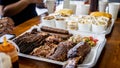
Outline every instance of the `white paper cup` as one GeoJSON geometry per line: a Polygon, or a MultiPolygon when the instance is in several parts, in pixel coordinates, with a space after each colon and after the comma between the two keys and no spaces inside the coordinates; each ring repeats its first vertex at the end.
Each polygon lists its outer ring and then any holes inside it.
{"type": "Polygon", "coordinates": [[[55,21],[56,27],[57,28],[66,29],[67,25],[66,21],[64,20],[57,20],[55,21]]]}
{"type": "Polygon", "coordinates": [[[76,4],[70,4],[69,9],[73,10],[74,15],[76,12],[76,4]]]}
{"type": "Polygon", "coordinates": [[[70,5],[70,0],[64,0],[63,3],[63,9],[67,9],[66,8],[68,9],[70,5]]]}
{"type": "Polygon", "coordinates": [[[50,1],[46,1],[46,4],[48,11],[49,14],[54,12],[55,6],[55,0],[48,0],[50,1]]]}
{"type": "Polygon", "coordinates": [[[48,20],[42,18],[42,25],[45,26],[51,27],[55,27],[55,20],[54,19],[48,20]]]}
{"type": "Polygon", "coordinates": [[[91,24],[84,24],[78,23],[78,27],[79,31],[81,31],[90,32],[91,30],[91,24]]]}
{"type": "Polygon", "coordinates": [[[88,15],[90,7],[90,5],[83,4],[85,5],[80,5],[80,7],[79,11],[80,9],[79,14],[82,15],[88,15]]]}
{"type": "Polygon", "coordinates": [[[106,25],[98,25],[92,24],[92,32],[97,33],[101,33],[105,31],[107,27],[106,25]]]}
{"type": "Polygon", "coordinates": [[[112,17],[115,21],[117,19],[118,11],[120,7],[120,3],[111,2],[113,3],[109,3],[109,12],[112,16],[112,17]]]}
{"type": "Polygon", "coordinates": [[[99,1],[99,12],[105,12],[107,4],[109,3],[104,1],[99,1]]]}

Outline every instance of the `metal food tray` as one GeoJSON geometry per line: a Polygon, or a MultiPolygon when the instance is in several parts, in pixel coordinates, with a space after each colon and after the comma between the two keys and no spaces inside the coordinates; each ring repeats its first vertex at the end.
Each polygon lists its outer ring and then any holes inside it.
{"type": "MultiPolygon", "coordinates": [[[[102,50],[105,45],[106,41],[105,36],[105,34],[101,34],[99,35],[91,33],[87,33],[76,31],[70,31],[70,30],[68,31],[74,35],[78,34],[84,37],[85,36],[94,36],[92,37],[98,39],[97,45],[94,47],[93,46],[90,52],[85,58],[82,64],[78,64],[78,67],[88,67],[86,68],[91,67],[93,67],[96,63],[100,55],[102,50]]],[[[32,59],[40,61],[43,61],[56,64],[60,65],[64,65],[66,62],[67,61],[64,62],[53,60],[46,58],[34,56],[26,54],[20,53],[19,51],[19,56],[20,56],[32,59]]],[[[12,40],[16,39],[27,32],[31,32],[32,29],[37,28],[39,31],[41,26],[38,26],[36,25],[32,27],[28,30],[15,38],[12,40]]]]}

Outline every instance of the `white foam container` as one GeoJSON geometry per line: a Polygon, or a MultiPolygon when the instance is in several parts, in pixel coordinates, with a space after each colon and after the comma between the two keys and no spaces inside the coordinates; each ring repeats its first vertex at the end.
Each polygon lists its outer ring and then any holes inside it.
{"type": "Polygon", "coordinates": [[[92,24],[92,32],[98,33],[102,33],[101,32],[106,30],[107,26],[105,25],[98,25],[92,24]]]}
{"type": "Polygon", "coordinates": [[[81,31],[90,32],[91,30],[91,28],[92,24],[84,24],[78,23],[78,30],[81,31]]]}
{"type": "Polygon", "coordinates": [[[57,28],[66,29],[67,27],[67,22],[64,20],[57,20],[55,21],[56,27],[57,28]]]}
{"type": "Polygon", "coordinates": [[[47,20],[46,20],[42,18],[42,24],[45,26],[51,27],[55,27],[55,19],[47,20]]]}
{"type": "MultiPolygon", "coordinates": [[[[80,29],[78,31],[80,31],[80,32],[85,32],[85,33],[104,34],[106,35],[110,33],[114,25],[115,19],[111,19],[111,24],[107,27],[106,28],[100,27],[99,26],[95,26],[91,24],[91,28],[88,28],[88,26],[87,25],[80,25],[80,24],[78,24],[78,28],[80,29]],[[94,28],[97,28],[97,29],[94,29],[94,28]],[[85,27],[86,27],[86,28],[85,27]],[[92,28],[93,27],[93,28],[92,28]],[[98,27],[98,28],[97,27],[98,27]],[[82,30],[83,29],[83,30],[82,30]]],[[[81,15],[79,16],[81,18],[82,16],[88,16],[88,15],[81,15]]]]}

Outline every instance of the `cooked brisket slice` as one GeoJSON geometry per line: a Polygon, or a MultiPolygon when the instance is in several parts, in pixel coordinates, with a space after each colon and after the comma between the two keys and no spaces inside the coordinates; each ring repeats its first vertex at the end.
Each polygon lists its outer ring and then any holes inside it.
{"type": "Polygon", "coordinates": [[[51,55],[54,51],[57,46],[56,44],[52,43],[47,43],[44,45],[34,49],[31,53],[33,55],[37,56],[41,56],[46,57],[51,55]]]}
{"type": "Polygon", "coordinates": [[[87,54],[88,54],[89,51],[90,53],[91,48],[88,43],[82,42],[79,43],[71,49],[69,51],[67,56],[68,58],[72,58],[82,56],[83,57],[87,54]]]}
{"type": "Polygon", "coordinates": [[[70,49],[74,46],[73,42],[69,41],[64,41],[66,42],[61,42],[59,43],[57,48],[53,55],[49,56],[48,58],[59,61],[63,61],[67,60],[67,53],[69,50],[70,49]]]}
{"type": "Polygon", "coordinates": [[[90,52],[91,48],[89,44],[88,46],[88,43],[82,42],[78,43],[77,45],[70,49],[67,56],[69,59],[67,62],[68,63],[64,66],[62,67],[65,68],[76,68],[76,67],[79,62],[82,63],[86,55],[90,52]],[[71,64],[71,62],[72,62],[72,63],[71,64]]]}
{"type": "Polygon", "coordinates": [[[36,56],[40,56],[47,57],[51,55],[51,53],[52,55],[55,50],[55,48],[56,48],[58,43],[64,40],[60,39],[62,38],[56,35],[50,35],[52,36],[48,36],[45,40],[44,45],[34,49],[32,53],[31,54],[36,56]]]}
{"type": "Polygon", "coordinates": [[[67,62],[63,67],[64,68],[77,68],[77,63],[78,65],[79,59],[82,57],[77,57],[73,58],[70,58],[67,62]]]}
{"type": "Polygon", "coordinates": [[[43,43],[45,38],[48,37],[48,33],[41,32],[35,33],[37,34],[32,34],[29,32],[26,33],[13,41],[19,46],[20,50],[20,52],[27,54],[30,54],[28,53],[32,52],[33,49],[40,46],[41,44],[42,46],[42,42],[43,43]]]}
{"type": "Polygon", "coordinates": [[[55,33],[62,34],[69,34],[68,30],[67,30],[56,28],[46,26],[42,26],[41,29],[42,31],[55,33]]]}
{"type": "MultiPolygon", "coordinates": [[[[72,34],[66,34],[68,35],[64,34],[54,33],[50,32],[47,32],[45,33],[49,33],[49,35],[55,35],[60,37],[64,40],[66,40],[72,36],[72,34]]],[[[46,31],[43,31],[41,32],[45,32],[46,31]]]]}
{"type": "Polygon", "coordinates": [[[72,34],[64,35],[66,34],[62,34],[52,33],[48,33],[51,35],[55,35],[60,36],[63,40],[67,40],[68,38],[72,36],[72,34]]]}
{"type": "Polygon", "coordinates": [[[62,38],[56,35],[54,35],[47,37],[45,40],[45,42],[49,43],[53,43],[57,44],[62,41],[62,38]]]}

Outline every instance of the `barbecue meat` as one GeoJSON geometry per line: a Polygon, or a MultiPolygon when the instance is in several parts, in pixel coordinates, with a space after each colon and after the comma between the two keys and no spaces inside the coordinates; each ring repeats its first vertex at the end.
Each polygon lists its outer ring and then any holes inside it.
{"type": "Polygon", "coordinates": [[[34,28],[33,30],[32,28],[31,34],[35,34],[39,32],[37,29],[38,28],[34,28]]]}
{"type": "Polygon", "coordinates": [[[70,36],[71,38],[72,34],[67,34],[69,35],[64,34],[60,34],[54,33],[48,33],[51,35],[56,35],[60,37],[64,40],[67,40],[70,36]]]}
{"type": "Polygon", "coordinates": [[[49,35],[55,35],[60,37],[64,40],[66,40],[72,36],[72,34],[64,34],[54,33],[50,32],[42,31],[43,32],[49,33],[49,35]]]}
{"type": "Polygon", "coordinates": [[[42,32],[45,32],[50,34],[51,35],[56,35],[61,37],[62,39],[67,40],[68,38],[72,36],[73,35],[68,33],[70,32],[67,30],[56,28],[46,26],[42,26],[41,29],[42,32]]]}
{"type": "Polygon", "coordinates": [[[5,17],[4,17],[0,19],[0,36],[4,35],[5,34],[12,34],[12,33],[14,26],[14,22],[11,18],[5,17]]]}
{"type": "Polygon", "coordinates": [[[52,43],[46,43],[46,44],[37,48],[35,48],[31,54],[37,56],[41,56],[46,57],[51,55],[54,51],[57,46],[56,44],[52,43]]]}
{"type": "Polygon", "coordinates": [[[41,29],[42,31],[55,33],[62,34],[69,34],[68,30],[61,29],[57,28],[54,28],[46,26],[42,26],[41,29]]]}
{"type": "Polygon", "coordinates": [[[67,56],[68,58],[72,58],[82,56],[83,57],[87,54],[88,54],[89,51],[90,53],[91,48],[89,44],[84,42],[81,42],[79,43],[71,49],[69,51],[67,56]]]}
{"type": "Polygon", "coordinates": [[[45,42],[49,43],[53,43],[57,44],[62,41],[62,38],[56,35],[54,35],[47,37],[45,40],[45,42]]]}
{"type": "Polygon", "coordinates": [[[42,42],[43,43],[45,38],[48,37],[48,34],[43,32],[39,32],[35,34],[30,34],[32,33],[28,32],[26,33],[18,38],[17,38],[13,41],[19,46],[20,50],[20,52],[27,54],[29,54],[32,50],[33,52],[33,49],[40,46],[41,44],[42,46],[42,42]]]}
{"type": "Polygon", "coordinates": [[[82,42],[78,43],[77,45],[70,49],[67,56],[69,59],[67,63],[63,68],[76,68],[76,67],[78,63],[82,63],[86,55],[90,52],[91,48],[89,44],[88,46],[88,43],[82,42]],[[72,63],[71,64],[71,62],[72,62],[72,63]]]}
{"type": "Polygon", "coordinates": [[[74,46],[73,42],[69,41],[64,41],[66,42],[61,42],[59,43],[57,48],[53,55],[49,56],[48,58],[59,61],[63,61],[67,60],[67,52],[74,46]]]}
{"type": "Polygon", "coordinates": [[[74,57],[76,58],[71,58],[67,61],[66,65],[63,66],[63,68],[77,68],[77,65],[81,57],[74,57]]]}

